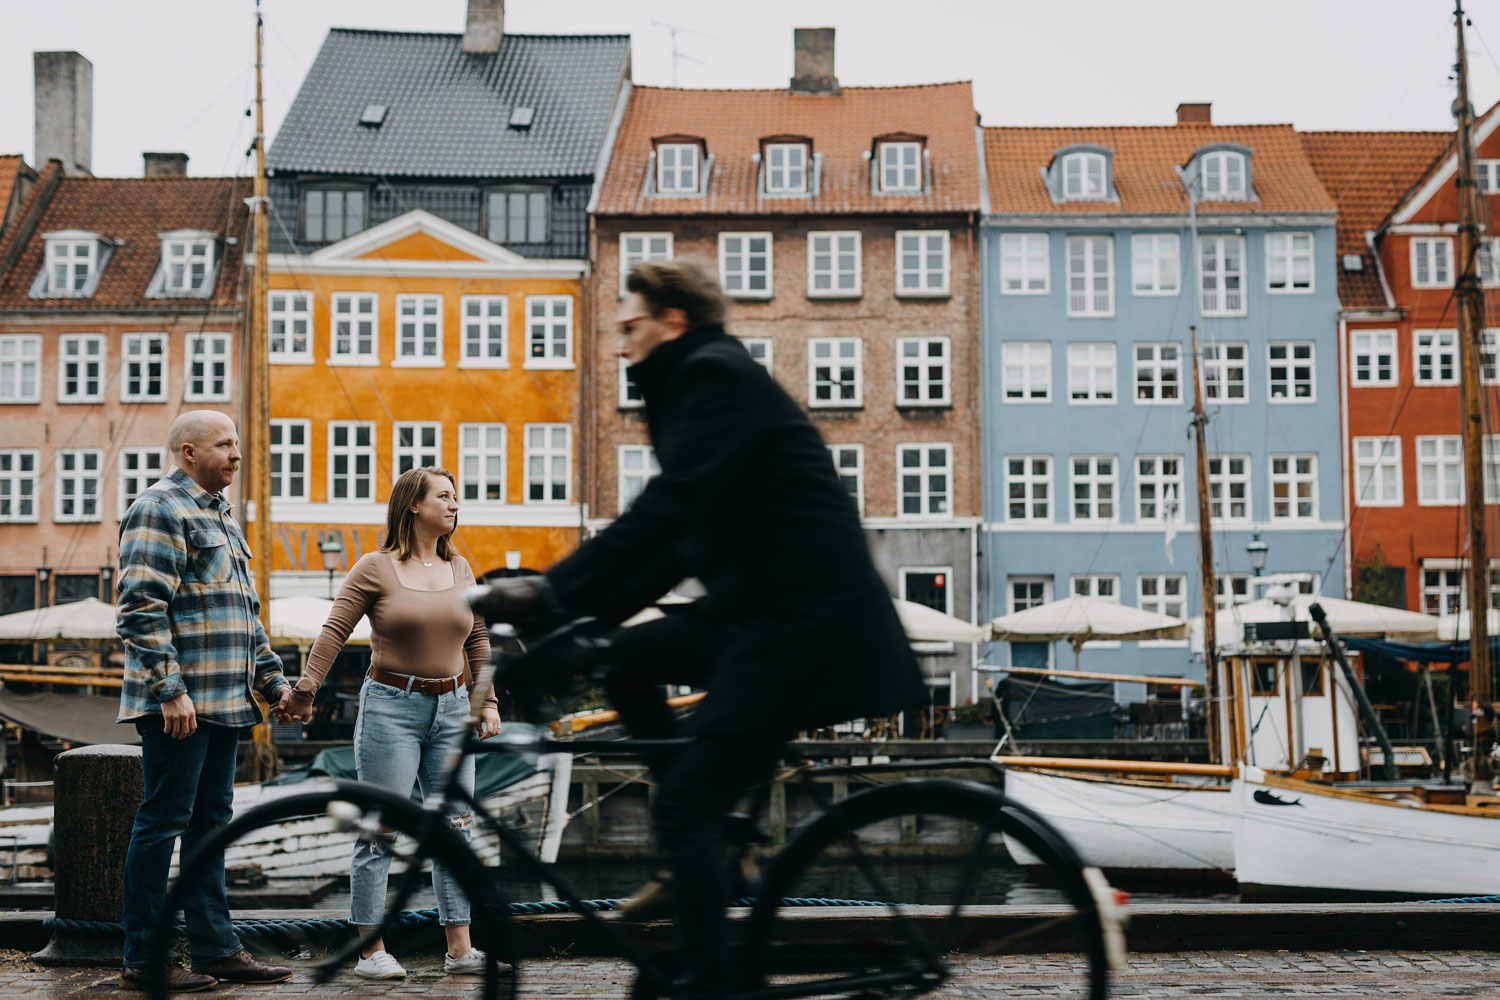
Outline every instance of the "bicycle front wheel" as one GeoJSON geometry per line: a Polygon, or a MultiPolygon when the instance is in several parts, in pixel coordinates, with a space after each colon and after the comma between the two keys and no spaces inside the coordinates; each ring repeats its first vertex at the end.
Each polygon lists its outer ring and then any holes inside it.
{"type": "Polygon", "coordinates": [[[392,856],[389,905],[382,931],[387,938],[405,926],[401,913],[428,881],[428,864],[441,862],[453,876],[471,903],[473,945],[486,953],[483,999],[492,1000],[515,996],[519,941],[515,926],[481,862],[442,816],[377,786],[341,781],[334,788],[285,796],[246,811],[221,828],[186,857],[168,891],[149,950],[150,994],[154,1000],[167,1000],[164,975],[181,935],[193,941],[193,921],[204,917],[185,911],[199,887],[218,879],[221,868],[229,873],[231,906],[242,911],[234,925],[246,948],[268,963],[292,967],[295,979],[324,983],[336,975],[349,975],[359,946],[346,920],[347,908],[320,913],[305,912],[324,893],[343,890],[355,841],[380,838],[392,856]],[[296,915],[276,914],[277,919],[244,919],[250,906],[304,910],[296,915]],[[512,967],[502,973],[501,961],[512,967]]]}
{"type": "MultiPolygon", "coordinates": [[[[745,989],[759,998],[919,993],[934,989],[959,972],[966,957],[1028,955],[1013,973],[1015,994],[1104,1000],[1108,979],[1103,924],[1084,870],[1069,848],[1033,815],[1014,811],[996,789],[973,782],[947,779],[913,779],[879,786],[849,796],[806,824],[770,864],[748,924],[745,953],[745,989]],[[1009,858],[1002,839],[1009,834],[1042,858],[1051,877],[1045,887],[1033,884],[1009,858]]],[[[986,980],[994,981],[993,962],[987,962],[986,980]]]]}

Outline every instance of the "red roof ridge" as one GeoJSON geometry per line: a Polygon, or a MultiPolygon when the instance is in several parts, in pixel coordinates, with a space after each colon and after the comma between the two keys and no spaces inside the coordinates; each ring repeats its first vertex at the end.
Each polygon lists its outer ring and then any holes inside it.
{"type": "Polygon", "coordinates": [[[1165,131],[1176,133],[1200,130],[1232,130],[1255,129],[1295,130],[1293,123],[1253,123],[1247,124],[1189,123],[1183,124],[1140,125],[983,125],[986,131],[1078,132],[1083,131],[1124,131],[1128,132],[1165,131]]]}

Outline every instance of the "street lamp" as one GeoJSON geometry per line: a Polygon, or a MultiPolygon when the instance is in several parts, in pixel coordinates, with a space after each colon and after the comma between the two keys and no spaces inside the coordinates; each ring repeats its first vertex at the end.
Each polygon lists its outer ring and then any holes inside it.
{"type": "Polygon", "coordinates": [[[332,555],[342,554],[343,548],[341,539],[335,535],[327,538],[319,543],[319,551],[322,555],[324,563],[328,573],[328,595],[330,600],[334,600],[333,581],[335,568],[330,559],[332,555]]]}
{"type": "Polygon", "coordinates": [[[1268,549],[1268,544],[1262,540],[1259,532],[1255,532],[1250,542],[1246,544],[1246,549],[1254,576],[1259,577],[1266,564],[1268,549]]]}

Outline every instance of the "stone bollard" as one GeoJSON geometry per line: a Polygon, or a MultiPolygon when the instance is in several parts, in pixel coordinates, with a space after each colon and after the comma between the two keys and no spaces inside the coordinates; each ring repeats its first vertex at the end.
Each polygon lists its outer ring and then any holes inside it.
{"type": "Polygon", "coordinates": [[[123,941],[121,929],[124,862],[135,817],[143,796],[141,748],[122,745],[93,745],[66,751],[55,758],[53,818],[55,917],[50,943],[31,958],[43,965],[120,965],[123,941]],[[110,929],[68,926],[63,922],[93,922],[113,925],[110,929]]]}

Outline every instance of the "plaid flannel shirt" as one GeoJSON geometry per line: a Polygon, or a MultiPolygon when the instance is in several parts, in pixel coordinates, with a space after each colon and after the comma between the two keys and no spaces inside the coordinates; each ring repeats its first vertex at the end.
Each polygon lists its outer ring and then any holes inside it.
{"type": "Polygon", "coordinates": [[[250,573],[250,550],[241,529],[229,515],[231,505],[219,495],[208,493],[181,469],[176,469],[143,492],[127,511],[121,530],[117,629],[127,653],[118,721],[125,722],[161,711],[161,703],[187,692],[194,704],[198,720],[234,727],[255,725],[264,719],[251,694],[252,687],[273,703],[286,683],[279,657],[273,653],[259,618],[259,602],[250,573]]]}

